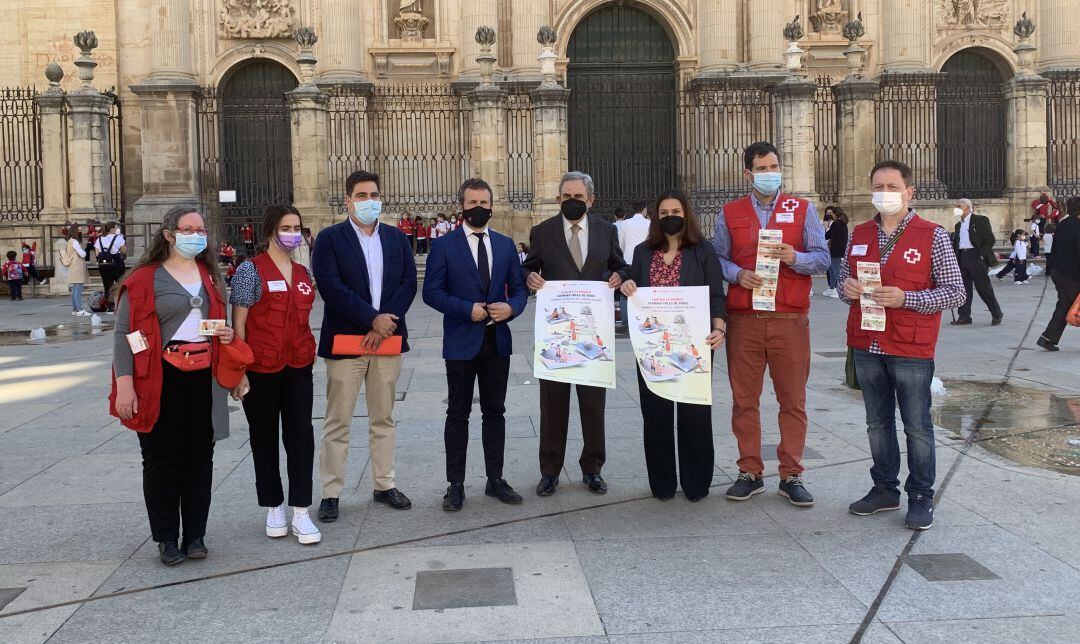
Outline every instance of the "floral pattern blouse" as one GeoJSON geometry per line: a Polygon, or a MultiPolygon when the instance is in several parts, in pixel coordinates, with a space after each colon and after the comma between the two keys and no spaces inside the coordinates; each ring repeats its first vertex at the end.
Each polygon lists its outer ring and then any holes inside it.
{"type": "Polygon", "coordinates": [[[676,287],[680,285],[680,278],[683,253],[681,249],[676,252],[673,262],[670,266],[665,264],[663,258],[664,252],[657,248],[653,253],[649,269],[649,279],[651,287],[676,287]]]}

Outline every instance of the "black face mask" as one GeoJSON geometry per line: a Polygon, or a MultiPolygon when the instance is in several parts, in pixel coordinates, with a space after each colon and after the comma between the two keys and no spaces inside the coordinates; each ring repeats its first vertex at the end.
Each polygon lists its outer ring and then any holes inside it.
{"type": "Polygon", "coordinates": [[[683,230],[685,223],[684,218],[672,215],[669,215],[661,218],[658,223],[661,231],[667,235],[676,235],[683,230]]]}
{"type": "Polygon", "coordinates": [[[475,229],[483,229],[491,218],[492,210],[481,206],[476,206],[462,212],[463,218],[469,226],[475,229]]]}
{"type": "Polygon", "coordinates": [[[560,209],[561,214],[568,220],[572,222],[578,221],[586,214],[588,207],[586,203],[578,199],[569,199],[562,202],[560,209]]]}

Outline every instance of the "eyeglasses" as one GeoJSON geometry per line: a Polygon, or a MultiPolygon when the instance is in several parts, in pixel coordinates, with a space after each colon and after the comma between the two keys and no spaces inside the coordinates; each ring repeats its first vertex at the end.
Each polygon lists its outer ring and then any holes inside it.
{"type": "Polygon", "coordinates": [[[203,237],[207,236],[208,232],[206,228],[200,228],[184,227],[176,229],[176,233],[187,235],[196,234],[203,237]]]}

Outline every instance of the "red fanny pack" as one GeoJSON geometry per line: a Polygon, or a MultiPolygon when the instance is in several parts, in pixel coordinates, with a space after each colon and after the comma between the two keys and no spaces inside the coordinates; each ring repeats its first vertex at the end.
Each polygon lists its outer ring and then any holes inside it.
{"type": "Polygon", "coordinates": [[[171,345],[164,348],[163,353],[164,360],[179,370],[187,372],[211,368],[211,344],[206,342],[188,343],[171,345]]]}

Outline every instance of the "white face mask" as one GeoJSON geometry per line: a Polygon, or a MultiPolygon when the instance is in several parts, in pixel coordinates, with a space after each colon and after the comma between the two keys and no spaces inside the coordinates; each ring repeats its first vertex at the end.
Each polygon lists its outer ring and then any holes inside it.
{"type": "Polygon", "coordinates": [[[958,207],[954,207],[953,212],[954,216],[957,217],[963,217],[964,213],[964,210],[958,207]]]}
{"type": "Polygon", "coordinates": [[[892,215],[897,213],[904,207],[903,198],[903,193],[897,192],[874,192],[872,195],[872,204],[879,213],[883,215],[892,215]]]}

